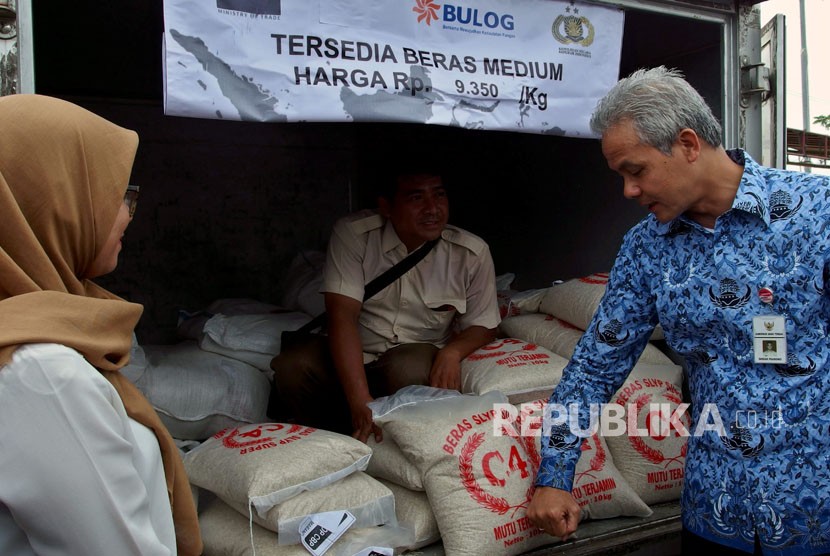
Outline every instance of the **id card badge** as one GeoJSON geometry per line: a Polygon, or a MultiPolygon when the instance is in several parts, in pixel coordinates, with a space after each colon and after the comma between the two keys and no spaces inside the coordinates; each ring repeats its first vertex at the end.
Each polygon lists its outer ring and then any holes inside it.
{"type": "Polygon", "coordinates": [[[786,319],[780,315],[762,315],[753,317],[753,328],[754,362],[766,364],[787,364],[786,319]]]}

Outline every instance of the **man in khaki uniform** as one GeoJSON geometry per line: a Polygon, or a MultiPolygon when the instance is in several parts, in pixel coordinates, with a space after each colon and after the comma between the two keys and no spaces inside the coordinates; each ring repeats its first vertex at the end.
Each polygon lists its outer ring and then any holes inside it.
{"type": "Polygon", "coordinates": [[[440,176],[429,174],[399,175],[379,197],[379,210],[360,211],[336,222],[329,243],[322,285],[328,317],[328,337],[318,337],[281,353],[271,362],[279,404],[300,423],[351,434],[364,442],[371,433],[380,441],[380,430],[373,425],[368,402],[411,384],[425,384],[441,388],[460,389],[461,359],[494,339],[500,319],[496,296],[495,271],[488,245],[476,235],[447,224],[449,212],[447,194],[440,176]],[[415,267],[370,299],[363,302],[364,286],[429,240],[440,238],[436,246],[415,267]]]}

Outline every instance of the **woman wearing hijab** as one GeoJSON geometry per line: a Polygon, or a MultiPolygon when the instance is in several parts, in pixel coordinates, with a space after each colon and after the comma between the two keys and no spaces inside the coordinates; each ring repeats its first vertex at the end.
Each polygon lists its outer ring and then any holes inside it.
{"type": "Polygon", "coordinates": [[[133,331],[143,308],[120,298],[89,281],[116,268],[123,233],[130,221],[136,200],[134,190],[125,196],[138,141],[137,135],[67,101],[39,95],[16,95],[0,98],[0,555],[198,555],[202,548],[194,503],[177,447],[146,399],[119,371],[128,361],[133,331]]]}

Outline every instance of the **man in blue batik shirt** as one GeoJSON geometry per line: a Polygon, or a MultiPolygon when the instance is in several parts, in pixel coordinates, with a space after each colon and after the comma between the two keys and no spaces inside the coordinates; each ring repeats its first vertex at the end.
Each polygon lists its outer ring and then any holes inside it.
{"type": "MultiPolygon", "coordinates": [[[[669,346],[685,358],[692,405],[683,493],[681,498],[684,554],[706,547],[713,553],[818,554],[830,552],[830,362],[828,280],[830,276],[830,181],[827,177],[761,167],[742,150],[726,151],[721,144],[721,127],[700,95],[676,71],[660,68],[638,71],[619,82],[598,104],[590,125],[602,138],[602,149],[610,168],[623,176],[623,194],[649,210],[650,214],[627,233],[612,270],[605,295],[550,401],[550,408],[579,404],[581,427],[587,427],[589,404],[606,403],[628,375],[658,322],[669,346]],[[777,350],[762,348],[774,338],[777,350]]],[[[543,457],[536,480],[537,488],[527,514],[538,527],[565,539],[577,528],[581,511],[570,492],[581,442],[568,430],[543,437],[543,457]]]]}

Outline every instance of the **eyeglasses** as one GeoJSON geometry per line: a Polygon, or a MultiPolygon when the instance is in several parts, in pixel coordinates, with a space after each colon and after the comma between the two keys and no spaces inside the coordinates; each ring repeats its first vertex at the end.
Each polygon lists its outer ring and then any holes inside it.
{"type": "Polygon", "coordinates": [[[124,202],[127,206],[129,210],[129,215],[132,219],[136,210],[139,194],[140,187],[135,185],[128,185],[124,198],[124,202]]]}

